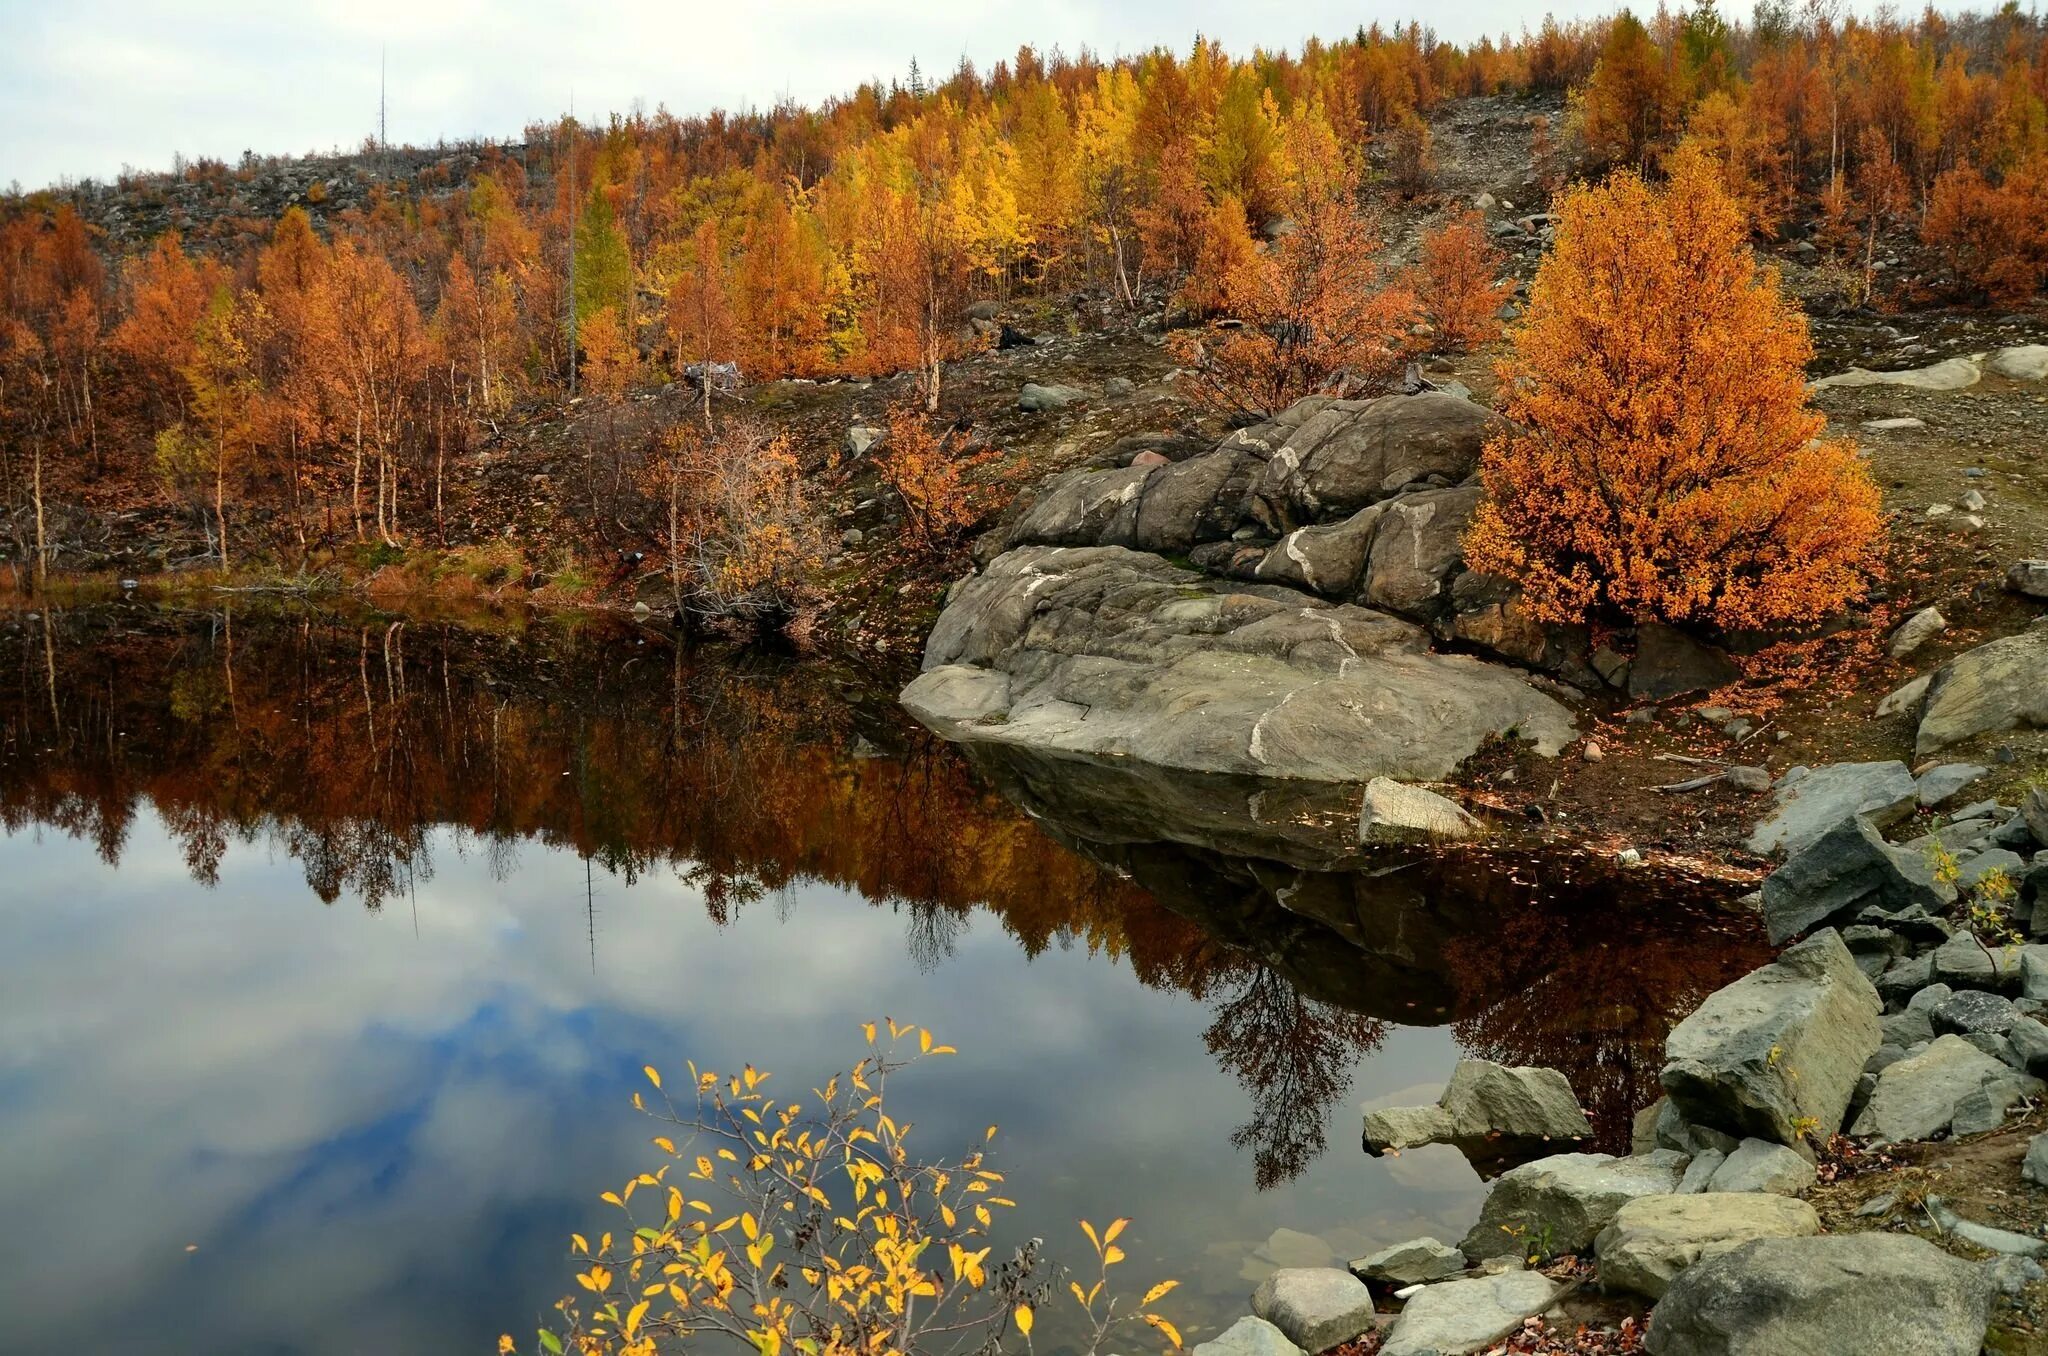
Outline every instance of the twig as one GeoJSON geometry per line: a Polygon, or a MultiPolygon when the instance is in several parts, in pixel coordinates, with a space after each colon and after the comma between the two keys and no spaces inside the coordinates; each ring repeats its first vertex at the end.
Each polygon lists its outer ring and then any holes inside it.
{"type": "Polygon", "coordinates": [[[1680,793],[1698,790],[1725,779],[1726,773],[1717,773],[1677,783],[1656,786],[1654,790],[1663,793],[1680,793]]]}
{"type": "Polygon", "coordinates": [[[1690,766],[1726,768],[1728,764],[1726,760],[1706,758],[1669,753],[1660,753],[1653,755],[1655,759],[1690,766]]]}

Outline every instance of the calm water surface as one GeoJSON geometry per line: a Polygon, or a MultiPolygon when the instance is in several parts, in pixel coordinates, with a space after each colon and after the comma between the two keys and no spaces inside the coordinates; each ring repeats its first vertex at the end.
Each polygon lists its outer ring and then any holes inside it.
{"type": "Polygon", "coordinates": [[[1454,1150],[1369,1161],[1356,1146],[1360,1107],[1431,1099],[1461,1051],[1567,1068],[1612,1146],[1651,1084],[1668,1024],[1755,957],[1751,938],[1691,897],[1643,899],[1582,879],[1584,862],[1358,865],[1230,823],[1231,804],[1196,806],[1056,767],[972,767],[832,668],[680,655],[651,632],[535,630],[515,637],[385,618],[167,613],[116,607],[0,624],[0,1350],[182,1352],[485,1351],[503,1329],[526,1334],[567,1286],[566,1235],[617,1221],[596,1195],[657,1158],[629,1101],[643,1065],[762,1066],[805,1088],[859,1055],[859,1021],[884,1014],[929,1025],[962,1053],[919,1070],[901,1090],[928,1152],[956,1152],[999,1123],[1019,1237],[1041,1234],[1072,1257],[1078,1218],[1129,1214],[1134,1281],[1173,1274],[1191,1336],[1233,1315],[1273,1259],[1337,1258],[1426,1231],[1455,1241],[1476,1214],[1482,1183],[1454,1150]]]}

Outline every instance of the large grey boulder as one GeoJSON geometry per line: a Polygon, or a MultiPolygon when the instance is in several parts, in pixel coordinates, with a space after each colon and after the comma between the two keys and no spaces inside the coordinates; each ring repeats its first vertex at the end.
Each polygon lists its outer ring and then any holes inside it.
{"type": "Polygon", "coordinates": [[[1794,855],[1840,825],[1861,815],[1882,829],[1912,812],[1918,797],[1918,784],[1905,764],[1897,760],[1791,769],[1778,783],[1774,812],[1751,832],[1747,846],[1760,856],[1782,851],[1794,855]]]}
{"type": "Polygon", "coordinates": [[[1378,1323],[1373,1301],[1365,1284],[1348,1271],[1337,1268],[1287,1268],[1276,1271],[1257,1287],[1250,1302],[1254,1315],[1276,1326],[1288,1340],[1310,1356],[1324,1352],[1375,1328],[1378,1323]]]}
{"type": "Polygon", "coordinates": [[[1021,390],[1017,403],[1020,410],[1026,412],[1039,412],[1060,409],[1086,398],[1086,392],[1071,385],[1026,383],[1021,390]]]}
{"type": "Polygon", "coordinates": [[[1895,659],[1903,659],[1946,630],[1947,622],[1937,608],[1929,607],[1917,611],[1894,631],[1888,643],[1888,651],[1895,659]]]}
{"type": "Polygon", "coordinates": [[[1398,1289],[1459,1274],[1466,1269],[1466,1260],[1459,1250],[1433,1237],[1423,1237],[1387,1247],[1350,1263],[1350,1271],[1360,1279],[1398,1289]]]}
{"type": "Polygon", "coordinates": [[[1805,1202],[1767,1194],[1710,1192],[1702,1194],[1645,1196],[1625,1203],[1595,1241],[1601,1286],[1660,1299],[1679,1273],[1701,1261],[1758,1238],[1810,1236],[1821,1232],[1818,1213],[1805,1202]]]}
{"type": "Polygon", "coordinates": [[[1977,1094],[2008,1089],[2017,1095],[2039,1087],[2039,1081],[2016,1071],[1957,1035],[1941,1035],[1920,1052],[1883,1068],[1868,1102],[1851,1128],[1854,1135],[1896,1142],[1930,1139],[1951,1128],[1960,1106],[1977,1094]]]}
{"type": "Polygon", "coordinates": [[[1923,758],[1980,735],[2022,727],[2048,727],[2048,629],[2032,628],[2022,633],[1991,642],[1956,656],[1933,673],[1916,733],[1916,753],[1923,758]]]}
{"type": "Polygon", "coordinates": [[[1387,502],[1372,541],[1357,602],[1415,619],[1432,620],[1450,605],[1449,580],[1463,564],[1463,535],[1485,492],[1479,485],[1409,493],[1387,502]]]}
{"type": "Polygon", "coordinates": [[[1273,1324],[1254,1315],[1242,1318],[1214,1338],[1193,1347],[1193,1356],[1304,1356],[1300,1348],[1293,1343],[1273,1324]]]}
{"type": "Polygon", "coordinates": [[[1866,1233],[1802,1238],[1766,1238],[1745,1243],[1681,1272],[1652,1312],[1646,1346],[1653,1356],[1874,1356],[1875,1352],[1917,1356],[1978,1356],[1990,1320],[1991,1286],[1981,1270],[1910,1234],[1866,1233]]]}
{"type": "Polygon", "coordinates": [[[1776,961],[1715,992],[1669,1034],[1661,1081],[1675,1109],[1690,1122],[1799,1147],[1809,1132],[1825,1136],[1839,1129],[1864,1065],[1880,1043],[1878,995],[1834,930],[1825,930],[1789,949],[1776,961]]]}
{"type": "MultiPolygon", "coordinates": [[[[1867,907],[1890,914],[1939,911],[1956,900],[1956,886],[1937,877],[1930,857],[1888,845],[1866,817],[1851,815],[1797,849],[1782,867],[1765,880],[1762,891],[1763,912],[1770,941],[1778,945],[1821,923],[1848,920],[1867,907]]],[[[1914,793],[1910,776],[1904,783],[1909,802],[1914,793]]]]}
{"type": "Polygon", "coordinates": [[[1520,1325],[1525,1318],[1550,1308],[1562,1288],[1538,1272],[1510,1271],[1494,1276],[1432,1284],[1413,1296],[1389,1326],[1378,1356],[1461,1356],[1483,1350],[1520,1325]]]}
{"type": "Polygon", "coordinates": [[[1142,763],[1173,770],[1340,783],[1444,780],[1489,737],[1518,736],[1552,755],[1574,734],[1570,712],[1512,671],[1465,656],[1429,653],[1426,634],[1409,623],[1355,606],[1323,604],[1286,588],[1218,582],[1147,554],[1116,548],[1027,547],[1008,551],[956,587],[927,644],[923,673],[901,698],[913,715],[948,739],[1142,763]]]}
{"type": "Polygon", "coordinates": [[[1441,1106],[1380,1107],[1365,1114],[1362,1141],[1365,1151],[1372,1156],[1438,1143],[1448,1143],[1457,1137],[1457,1126],[1441,1106]]]}
{"type": "Polygon", "coordinates": [[[1104,470],[1084,469],[1066,473],[1046,486],[1008,532],[1009,541],[1042,545],[1094,546],[1120,536],[1123,546],[1134,543],[1140,495],[1149,479],[1173,468],[1134,466],[1104,470]]]}
{"type": "Polygon", "coordinates": [[[1552,1255],[1583,1253],[1626,1201],[1644,1196],[1676,1193],[1688,1159],[1673,1150],[1658,1150],[1646,1155],[1618,1158],[1602,1154],[1574,1153],[1555,1155],[1512,1169],[1497,1179],[1477,1221],[1460,1246],[1467,1257],[1477,1260],[1500,1256],[1524,1256],[1537,1249],[1552,1255]]]}
{"type": "Polygon", "coordinates": [[[1945,763],[1928,769],[1919,776],[1916,783],[1918,803],[1924,808],[1932,808],[1951,798],[1960,791],[1988,774],[1989,769],[1981,765],[1968,763],[1945,763]]]}

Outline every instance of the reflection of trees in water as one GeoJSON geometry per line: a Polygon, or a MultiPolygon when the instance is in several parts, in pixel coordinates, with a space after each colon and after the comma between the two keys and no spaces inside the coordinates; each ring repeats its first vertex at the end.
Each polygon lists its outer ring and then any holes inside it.
{"type": "Polygon", "coordinates": [[[1595,1126],[1597,1145],[1602,1151],[1627,1153],[1633,1113],[1658,1097],[1664,1042],[1672,1026],[1713,992],[1769,958],[1755,924],[1707,907],[1676,907],[1666,899],[1599,899],[1577,909],[1558,904],[1504,914],[1493,937],[1463,939],[1452,948],[1452,975],[1484,1008],[1453,1024],[1453,1033],[1466,1051],[1503,1064],[1548,1066],[1564,1071],[1595,1126]]]}
{"type": "Polygon", "coordinates": [[[1253,1102],[1253,1117],[1233,1133],[1232,1144],[1253,1154],[1257,1186],[1263,1190],[1297,1177],[1326,1148],[1326,1123],[1332,1107],[1347,1094],[1356,1063],[1382,1046],[1388,1027],[1384,1021],[1303,996],[1293,983],[1266,965],[1252,965],[1229,981],[1232,991],[1214,998],[1215,1018],[1204,1034],[1205,1048],[1239,1081],[1253,1102]]]}

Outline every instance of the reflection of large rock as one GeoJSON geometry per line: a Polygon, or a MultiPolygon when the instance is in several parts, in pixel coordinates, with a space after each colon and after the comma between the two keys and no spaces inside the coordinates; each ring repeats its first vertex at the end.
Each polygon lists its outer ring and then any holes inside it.
{"type": "Polygon", "coordinates": [[[1514,733],[1550,755],[1573,735],[1567,710],[1510,671],[1463,656],[1430,654],[1424,632],[1391,616],[1348,605],[1327,605],[1277,586],[1220,584],[1155,557],[1115,548],[1069,549],[1034,547],[1009,551],[958,588],[929,638],[924,672],[902,695],[911,713],[948,738],[1139,760],[1169,769],[1359,783],[1378,776],[1427,781],[1445,779],[1489,737],[1514,733]]]}

